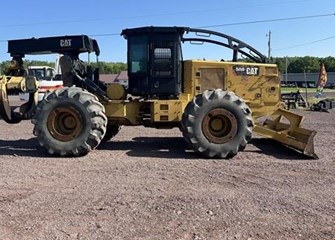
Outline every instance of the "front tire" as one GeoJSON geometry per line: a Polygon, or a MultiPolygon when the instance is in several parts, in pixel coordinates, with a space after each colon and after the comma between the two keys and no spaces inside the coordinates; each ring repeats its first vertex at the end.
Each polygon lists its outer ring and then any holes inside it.
{"type": "Polygon", "coordinates": [[[252,138],[252,129],[254,125],[251,115],[251,111],[244,101],[232,92],[227,92],[220,89],[208,90],[202,94],[195,97],[186,107],[183,115],[181,127],[184,137],[186,141],[194,151],[208,158],[231,158],[246,147],[247,142],[252,138]]]}
{"type": "Polygon", "coordinates": [[[86,91],[76,87],[64,87],[64,88],[54,91],[46,95],[44,99],[38,104],[35,115],[32,120],[34,127],[33,134],[38,137],[39,144],[47,150],[49,154],[65,156],[77,156],[84,155],[99,145],[106,132],[107,119],[104,113],[105,111],[104,106],[99,102],[97,97],[86,91]]]}

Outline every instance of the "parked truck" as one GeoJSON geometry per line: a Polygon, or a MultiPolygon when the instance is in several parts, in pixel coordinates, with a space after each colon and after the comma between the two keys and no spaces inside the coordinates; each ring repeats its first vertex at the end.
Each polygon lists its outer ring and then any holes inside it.
{"type": "MultiPolygon", "coordinates": [[[[35,76],[38,81],[38,100],[41,101],[47,92],[48,92],[52,90],[58,89],[63,87],[63,82],[61,79],[61,73],[59,72],[57,73],[56,69],[52,67],[48,66],[28,66],[27,73],[27,74],[31,76],[35,76]]],[[[24,101],[28,101],[29,99],[29,93],[21,93],[20,95],[20,99],[24,101]]]]}

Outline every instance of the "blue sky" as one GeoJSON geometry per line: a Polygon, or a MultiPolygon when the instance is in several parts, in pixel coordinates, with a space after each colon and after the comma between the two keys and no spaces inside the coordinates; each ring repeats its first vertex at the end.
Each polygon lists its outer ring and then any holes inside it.
{"type": "MultiPolygon", "coordinates": [[[[103,0],[90,1],[84,0],[80,1],[60,0],[51,2],[36,0],[27,1],[18,0],[13,3],[9,1],[2,2],[2,16],[0,26],[0,61],[9,60],[10,56],[7,52],[7,40],[12,39],[79,34],[87,34],[98,40],[101,51],[100,61],[126,62],[126,41],[119,35],[122,29],[145,26],[183,26],[209,29],[227,34],[238,38],[254,47],[264,54],[268,54],[268,34],[271,30],[271,55],[275,57],[292,56],[316,56],[320,57],[335,56],[335,0],[208,0],[204,1],[194,0],[190,2],[177,0],[162,1],[144,0],[140,1],[126,0],[119,1],[103,0]]],[[[185,46],[184,58],[201,58],[219,59],[227,57],[226,53],[208,45],[204,46],[185,46]]],[[[27,59],[53,60],[53,56],[47,57],[27,56],[27,59]]]]}

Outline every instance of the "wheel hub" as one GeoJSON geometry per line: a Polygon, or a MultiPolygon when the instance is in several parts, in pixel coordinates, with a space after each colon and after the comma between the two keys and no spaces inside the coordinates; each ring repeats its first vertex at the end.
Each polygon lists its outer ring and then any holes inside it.
{"type": "Polygon", "coordinates": [[[50,114],[47,121],[47,126],[50,133],[57,140],[65,142],[70,141],[77,137],[80,134],[82,126],[82,121],[80,113],[76,110],[72,108],[62,107],[56,107],[50,114]]]}
{"type": "Polygon", "coordinates": [[[222,144],[230,141],[236,135],[238,127],[236,118],[231,112],[224,109],[213,109],[207,113],[202,122],[202,130],[205,136],[208,140],[210,142],[218,144],[222,144]]]}

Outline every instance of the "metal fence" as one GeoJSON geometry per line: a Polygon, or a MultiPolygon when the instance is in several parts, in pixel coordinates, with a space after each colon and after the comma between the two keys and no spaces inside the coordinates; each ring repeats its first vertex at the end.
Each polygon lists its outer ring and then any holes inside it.
{"type": "MultiPolygon", "coordinates": [[[[295,86],[300,87],[317,87],[317,85],[319,77],[319,73],[291,73],[285,74],[285,73],[281,75],[281,85],[291,87],[295,86]]],[[[328,72],[327,75],[328,80],[327,81],[326,88],[335,88],[335,72],[328,72]]]]}

